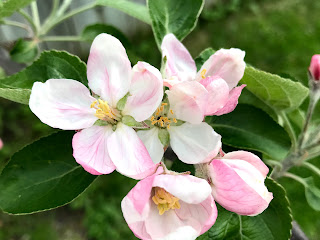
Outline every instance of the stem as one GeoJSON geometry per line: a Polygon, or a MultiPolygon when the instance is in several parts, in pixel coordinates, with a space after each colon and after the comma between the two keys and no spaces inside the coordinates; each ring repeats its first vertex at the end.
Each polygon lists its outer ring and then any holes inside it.
{"type": "Polygon", "coordinates": [[[19,13],[25,18],[30,25],[34,33],[36,32],[36,27],[30,15],[22,9],[19,9],[18,12],[19,13]]]}
{"type": "Polygon", "coordinates": [[[5,25],[18,27],[23,29],[27,31],[30,31],[30,29],[28,25],[18,22],[9,20],[4,20],[0,23],[4,25],[5,25]]]}
{"type": "Polygon", "coordinates": [[[288,173],[284,173],[283,176],[293,179],[300,183],[304,186],[305,186],[307,185],[303,179],[304,178],[302,178],[298,176],[287,172],[288,173]]]}
{"type": "Polygon", "coordinates": [[[33,22],[35,26],[36,34],[40,28],[40,21],[38,9],[36,1],[33,1],[31,4],[31,9],[33,18],[33,22]]]}
{"type": "Polygon", "coordinates": [[[292,125],[289,120],[286,114],[284,114],[286,113],[282,111],[279,113],[284,122],[285,126],[287,127],[287,131],[292,141],[292,147],[295,151],[297,147],[297,139],[293,128],[292,125]]]}
{"type": "Polygon", "coordinates": [[[315,166],[312,164],[308,162],[303,162],[302,166],[303,166],[309,169],[315,173],[319,176],[320,176],[320,169],[315,166]]]}
{"type": "Polygon", "coordinates": [[[305,123],[302,131],[300,134],[298,145],[300,151],[305,143],[305,138],[308,133],[307,133],[311,120],[314,109],[318,100],[311,91],[310,94],[310,100],[308,109],[305,123]]]}
{"type": "Polygon", "coordinates": [[[67,19],[75,15],[90,9],[96,6],[96,3],[90,3],[90,4],[83,6],[73,10],[61,17],[57,17],[59,18],[54,21],[50,22],[47,22],[43,27],[41,33],[43,35],[45,34],[53,28],[53,27],[67,19]]]}
{"type": "Polygon", "coordinates": [[[56,41],[82,41],[82,40],[81,36],[44,36],[46,37],[42,37],[38,39],[43,42],[56,41]]]}

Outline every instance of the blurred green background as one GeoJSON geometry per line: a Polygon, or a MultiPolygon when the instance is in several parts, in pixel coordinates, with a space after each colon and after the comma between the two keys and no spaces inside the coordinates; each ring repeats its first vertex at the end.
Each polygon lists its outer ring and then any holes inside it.
{"type": "MultiPolygon", "coordinates": [[[[246,51],[245,61],[260,69],[281,75],[289,75],[305,84],[307,79],[307,69],[312,55],[320,52],[320,1],[310,0],[218,0],[207,3],[196,28],[183,42],[195,58],[204,49],[208,47],[215,49],[237,47],[246,51]]],[[[13,216],[0,213],[0,239],[7,240],[40,240],[44,239],[51,240],[61,239],[72,240],[90,239],[94,240],[113,239],[136,239],[133,235],[123,219],[120,207],[121,200],[134,185],[135,181],[124,177],[117,173],[100,177],[90,186],[88,190],[69,205],[47,212],[24,216],[13,216]]],[[[25,145],[42,136],[50,133],[52,129],[41,123],[31,112],[27,106],[0,99],[0,136],[5,144],[0,153],[0,169],[3,167],[13,153],[25,145]]],[[[305,202],[303,191],[303,187],[290,181],[282,180],[281,182],[288,190],[288,196],[292,203],[294,217],[310,239],[319,239],[320,233],[320,214],[311,209],[305,202]]],[[[145,28],[127,37],[133,46],[128,51],[130,58],[134,64],[137,60],[144,60],[159,68],[160,55],[153,38],[151,28],[145,28]]],[[[308,171],[295,170],[306,176],[310,175],[308,171]]],[[[81,57],[86,62],[87,53],[81,57]]],[[[313,163],[320,162],[320,159],[315,159],[313,163]]]]}

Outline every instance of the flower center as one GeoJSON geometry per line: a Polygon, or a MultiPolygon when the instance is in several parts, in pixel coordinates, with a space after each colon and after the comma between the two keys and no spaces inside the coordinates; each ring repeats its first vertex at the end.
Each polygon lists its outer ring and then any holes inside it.
{"type": "Polygon", "coordinates": [[[201,78],[204,79],[206,78],[205,75],[207,71],[206,69],[203,69],[200,74],[201,74],[201,78]]]}
{"type": "Polygon", "coordinates": [[[162,188],[158,187],[155,187],[155,194],[152,198],[153,202],[156,204],[159,211],[159,214],[162,215],[167,211],[168,211],[171,209],[180,209],[180,207],[179,198],[175,197],[162,188]]]}
{"type": "MultiPolygon", "coordinates": [[[[170,129],[170,124],[173,123],[177,123],[177,122],[176,118],[168,118],[165,110],[165,106],[167,106],[167,103],[162,103],[160,107],[158,107],[155,113],[151,118],[151,124],[154,125],[158,126],[158,127],[170,129]]],[[[172,109],[169,110],[172,115],[174,114],[174,113],[172,109]]]]}
{"type": "Polygon", "coordinates": [[[100,99],[99,99],[95,101],[90,105],[90,109],[91,108],[97,109],[96,110],[95,116],[100,119],[108,122],[114,124],[118,121],[120,120],[121,116],[118,110],[110,108],[107,101],[104,101],[100,99]]]}

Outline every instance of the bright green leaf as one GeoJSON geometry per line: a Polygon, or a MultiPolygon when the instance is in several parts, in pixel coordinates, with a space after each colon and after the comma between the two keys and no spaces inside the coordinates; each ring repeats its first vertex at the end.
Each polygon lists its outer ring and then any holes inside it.
{"type": "Polygon", "coordinates": [[[127,14],[144,22],[151,25],[151,21],[146,6],[131,1],[125,0],[98,0],[95,2],[99,5],[101,5],[114,8],[126,13],[127,14]]]}
{"type": "Polygon", "coordinates": [[[14,12],[24,7],[29,4],[35,0],[7,0],[5,1],[1,1],[0,4],[0,19],[11,16],[14,12]]]}
{"type": "Polygon", "coordinates": [[[281,185],[270,179],[265,180],[269,191],[272,192],[274,197],[269,206],[264,212],[254,217],[246,216],[241,216],[235,213],[230,212],[218,205],[218,217],[216,222],[204,237],[200,237],[199,239],[206,240],[225,240],[223,239],[238,240],[246,239],[255,240],[287,240],[291,237],[292,220],[291,211],[289,207],[289,203],[284,190],[281,185]]]}
{"type": "Polygon", "coordinates": [[[269,116],[261,110],[252,106],[239,104],[234,111],[228,114],[217,117],[207,117],[206,120],[214,129],[217,132],[222,136],[222,142],[227,145],[238,148],[253,150],[266,154],[274,159],[281,160],[286,156],[291,147],[290,139],[286,131],[269,116]]]}
{"type": "Polygon", "coordinates": [[[27,146],[12,156],[11,160],[4,168],[0,176],[0,208],[5,212],[15,214],[25,214],[52,209],[67,204],[84,191],[93,181],[97,177],[86,172],[75,160],[72,155],[72,138],[75,132],[69,131],[61,131],[39,140],[27,146]]]}
{"type": "Polygon", "coordinates": [[[11,59],[16,62],[21,63],[28,63],[34,61],[35,59],[38,55],[38,47],[36,42],[22,39],[19,39],[16,43],[12,50],[10,52],[11,59]]]}
{"type": "Polygon", "coordinates": [[[180,40],[187,36],[195,27],[199,16],[202,10],[204,4],[204,0],[174,0],[176,1],[168,0],[147,0],[147,4],[152,22],[152,27],[157,45],[160,47],[163,38],[167,33],[172,33],[180,40]]]}
{"type": "Polygon", "coordinates": [[[307,96],[308,96],[309,90],[299,82],[295,82],[289,79],[279,77],[279,76],[256,69],[252,67],[247,66],[243,77],[240,82],[247,85],[246,89],[248,90],[265,103],[271,107],[276,110],[293,110],[299,107],[307,96]]]}
{"type": "Polygon", "coordinates": [[[137,122],[132,116],[126,115],[124,116],[123,116],[121,120],[125,125],[130,126],[134,128],[145,129],[149,128],[148,125],[144,124],[145,123],[137,122]]]}
{"type": "Polygon", "coordinates": [[[81,38],[85,41],[92,42],[96,36],[102,33],[107,33],[115,37],[120,40],[123,45],[127,48],[130,46],[129,40],[127,38],[121,31],[114,27],[110,25],[103,24],[97,23],[98,24],[94,24],[86,26],[81,35],[81,38]]]}
{"type": "Polygon", "coordinates": [[[86,67],[85,63],[81,61],[78,57],[70,54],[66,52],[52,51],[46,51],[41,54],[40,58],[31,65],[15,75],[9,76],[0,80],[0,96],[7,99],[21,103],[28,104],[30,94],[30,90],[32,87],[34,82],[44,82],[49,79],[72,79],[77,80],[87,85],[86,71],[86,67]]]}

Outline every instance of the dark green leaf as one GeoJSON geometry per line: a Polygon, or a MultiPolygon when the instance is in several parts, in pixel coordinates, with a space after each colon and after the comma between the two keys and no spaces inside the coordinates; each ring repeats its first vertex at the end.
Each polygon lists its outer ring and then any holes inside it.
{"type": "Polygon", "coordinates": [[[120,31],[116,28],[110,25],[102,24],[99,23],[87,26],[86,26],[81,35],[82,39],[85,41],[92,42],[96,36],[102,33],[107,33],[115,37],[121,41],[125,48],[128,48],[130,45],[129,41],[125,35],[120,31]]]}
{"type": "Polygon", "coordinates": [[[147,0],[148,7],[150,16],[152,21],[152,27],[157,45],[160,47],[163,38],[167,33],[172,33],[180,40],[187,36],[195,27],[199,16],[202,10],[204,4],[204,0],[174,0],[176,1],[168,0],[147,0]]]}
{"type": "Polygon", "coordinates": [[[46,51],[41,54],[40,58],[31,65],[15,75],[9,76],[0,80],[0,96],[7,99],[21,103],[28,104],[30,93],[34,82],[44,82],[49,79],[63,79],[61,78],[78,80],[87,86],[86,67],[85,63],[81,61],[78,57],[70,54],[66,52],[52,51],[46,51]]]}
{"type": "Polygon", "coordinates": [[[15,214],[24,214],[47,210],[67,204],[84,191],[93,181],[97,177],[86,172],[75,160],[72,155],[72,147],[71,143],[74,132],[62,131],[39,140],[27,146],[13,155],[10,162],[5,167],[0,176],[0,208],[5,212],[15,214]]]}
{"type": "Polygon", "coordinates": [[[14,12],[24,7],[29,4],[35,0],[8,0],[4,1],[0,1],[0,19],[1,19],[5,17],[11,16],[14,12]]]}
{"type": "Polygon", "coordinates": [[[38,47],[36,42],[28,40],[20,39],[16,42],[16,43],[12,50],[10,52],[11,59],[16,62],[21,63],[28,63],[34,61],[38,54],[38,47]]]}
{"type": "Polygon", "coordinates": [[[268,155],[274,159],[282,160],[286,156],[291,146],[290,139],[286,131],[269,116],[266,113],[259,109],[248,105],[239,104],[234,111],[228,114],[217,117],[207,117],[206,120],[214,129],[217,132],[222,136],[222,141],[224,144],[243,149],[255,150],[268,155]]]}
{"type": "Polygon", "coordinates": [[[265,180],[269,191],[272,192],[274,197],[269,206],[263,213],[254,217],[245,216],[241,216],[235,213],[230,212],[218,205],[218,217],[216,222],[206,235],[199,239],[206,240],[223,240],[227,239],[234,240],[248,239],[253,240],[287,240],[291,237],[292,220],[291,211],[289,207],[289,203],[284,190],[281,185],[270,179],[265,180]]]}
{"type": "Polygon", "coordinates": [[[125,0],[98,0],[95,2],[99,5],[101,5],[111,7],[119,10],[148,24],[152,24],[147,9],[144,5],[136,3],[131,1],[125,0]]]}
{"type": "Polygon", "coordinates": [[[305,193],[306,199],[308,203],[314,210],[319,211],[320,211],[320,190],[314,183],[313,177],[309,177],[304,179],[306,183],[305,188],[305,193]]]}

